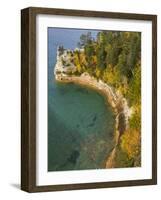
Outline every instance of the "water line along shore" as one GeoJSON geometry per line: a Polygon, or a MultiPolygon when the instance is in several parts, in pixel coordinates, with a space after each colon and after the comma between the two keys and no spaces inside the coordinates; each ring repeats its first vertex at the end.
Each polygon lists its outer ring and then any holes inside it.
{"type": "MultiPolygon", "coordinates": [[[[129,118],[131,114],[131,110],[128,106],[127,100],[117,91],[116,91],[106,83],[105,83],[101,80],[97,80],[96,78],[92,77],[86,72],[85,72],[78,76],[74,75],[69,75],[65,72],[61,57],[65,55],[60,55],[59,51],[58,53],[57,51],[57,61],[54,69],[54,73],[55,79],[57,82],[70,83],[78,84],[87,87],[91,88],[102,94],[105,98],[112,108],[115,115],[115,129],[114,134],[115,144],[114,148],[111,153],[108,157],[105,166],[107,168],[113,168],[115,164],[114,163],[115,158],[116,154],[116,149],[119,143],[120,137],[128,127],[128,124],[129,118]]],[[[75,66],[72,65],[73,70],[75,66]]]]}

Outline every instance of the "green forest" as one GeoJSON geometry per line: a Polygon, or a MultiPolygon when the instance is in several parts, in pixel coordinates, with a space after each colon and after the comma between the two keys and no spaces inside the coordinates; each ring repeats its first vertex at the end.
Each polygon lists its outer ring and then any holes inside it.
{"type": "Polygon", "coordinates": [[[116,158],[116,167],[124,167],[141,166],[141,33],[137,32],[126,32],[106,31],[102,31],[98,33],[96,38],[93,38],[91,32],[81,35],[79,43],[78,42],[79,47],[83,51],[77,50],[73,52],[72,59],[76,67],[76,70],[73,75],[79,75],[84,72],[88,72],[92,76],[99,80],[100,79],[109,85],[115,90],[120,91],[121,94],[127,99],[129,107],[132,107],[133,111],[132,115],[129,121],[129,129],[121,136],[120,143],[117,149],[116,158]]]}

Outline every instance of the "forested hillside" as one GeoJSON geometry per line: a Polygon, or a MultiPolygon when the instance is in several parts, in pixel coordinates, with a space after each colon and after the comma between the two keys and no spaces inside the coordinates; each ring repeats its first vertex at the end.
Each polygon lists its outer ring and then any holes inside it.
{"type": "Polygon", "coordinates": [[[129,122],[129,129],[122,135],[120,144],[118,148],[116,159],[116,167],[123,166],[127,167],[134,166],[140,166],[141,153],[140,151],[141,129],[141,33],[137,32],[121,32],[103,31],[99,32],[96,39],[92,38],[90,31],[87,34],[80,37],[79,47],[85,51],[75,51],[73,57],[73,61],[77,68],[75,75],[83,74],[82,73],[87,71],[90,75],[102,80],[112,86],[115,90],[119,90],[121,93],[128,101],[129,106],[132,107],[133,112],[129,122]]]}

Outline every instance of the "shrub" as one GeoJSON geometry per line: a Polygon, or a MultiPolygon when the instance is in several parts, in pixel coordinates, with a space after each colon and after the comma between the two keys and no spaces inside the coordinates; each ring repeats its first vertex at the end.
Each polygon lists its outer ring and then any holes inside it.
{"type": "Polygon", "coordinates": [[[128,130],[122,135],[121,140],[121,149],[125,152],[126,152],[129,158],[129,159],[133,158],[135,159],[139,154],[140,156],[141,146],[141,141],[140,132],[134,129],[130,129],[128,130]]]}

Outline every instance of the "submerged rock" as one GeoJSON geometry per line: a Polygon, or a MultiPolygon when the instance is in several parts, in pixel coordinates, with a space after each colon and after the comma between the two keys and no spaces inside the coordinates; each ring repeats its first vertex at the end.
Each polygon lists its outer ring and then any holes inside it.
{"type": "Polygon", "coordinates": [[[66,160],[69,162],[73,164],[76,164],[76,162],[80,154],[78,150],[74,150],[71,154],[70,157],[66,160]]]}

